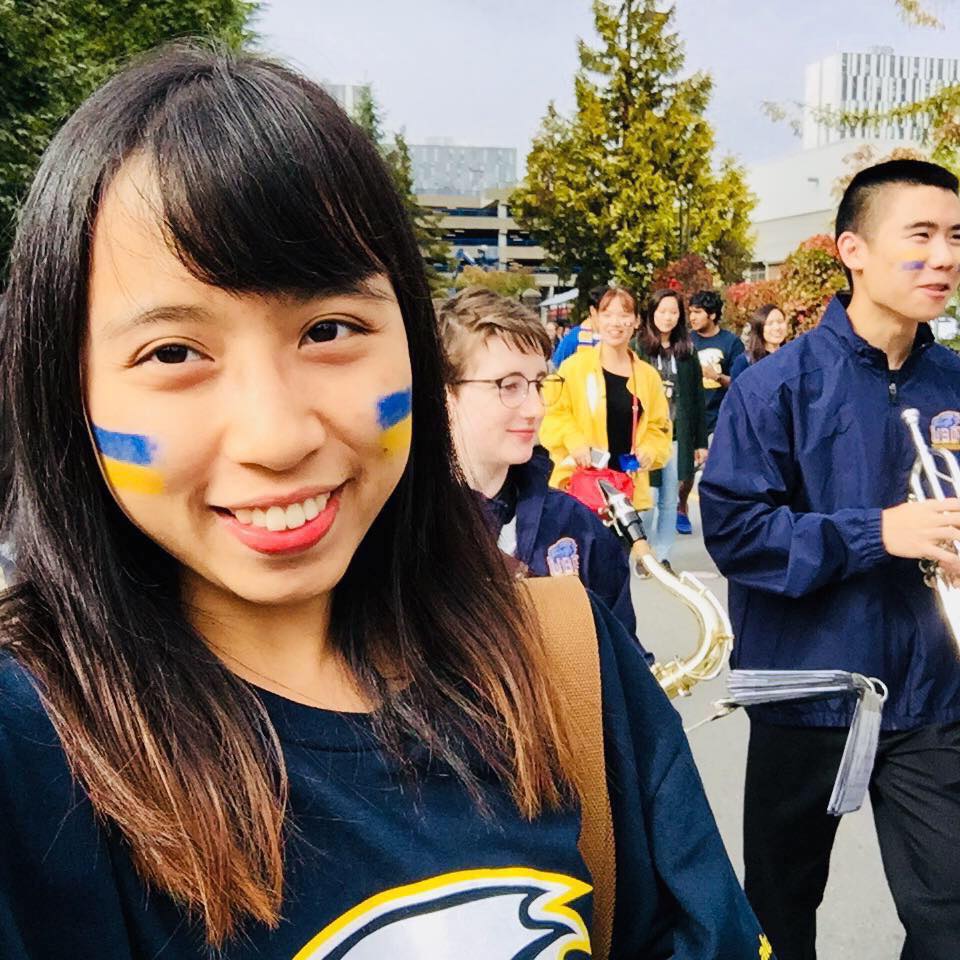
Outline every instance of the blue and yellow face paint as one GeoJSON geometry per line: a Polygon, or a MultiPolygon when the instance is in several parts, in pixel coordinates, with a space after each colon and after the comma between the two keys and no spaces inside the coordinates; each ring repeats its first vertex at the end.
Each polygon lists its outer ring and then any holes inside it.
{"type": "Polygon", "coordinates": [[[903,259],[900,264],[900,268],[904,271],[915,272],[921,271],[926,267],[927,259],[927,251],[920,247],[916,246],[903,247],[902,253],[903,259]]]}
{"type": "Polygon", "coordinates": [[[93,425],[92,430],[106,477],[114,489],[147,494],[161,493],[164,488],[162,476],[155,464],[157,448],[155,443],[143,435],[110,431],[93,425]]]}
{"type": "Polygon", "coordinates": [[[412,440],[412,390],[408,388],[379,398],[377,405],[377,421],[381,431],[380,442],[384,453],[394,454],[405,452],[410,448],[412,440]]]}

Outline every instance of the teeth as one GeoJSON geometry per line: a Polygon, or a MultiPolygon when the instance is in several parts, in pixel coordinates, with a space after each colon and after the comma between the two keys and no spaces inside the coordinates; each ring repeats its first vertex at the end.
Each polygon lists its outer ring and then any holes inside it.
{"type": "Polygon", "coordinates": [[[285,522],[287,529],[295,529],[304,525],[306,519],[304,507],[300,504],[292,504],[286,508],[285,515],[285,522]]]}
{"type": "Polygon", "coordinates": [[[268,508],[266,512],[266,528],[273,532],[278,532],[286,529],[286,512],[283,507],[276,506],[268,508]]]}
{"type": "Polygon", "coordinates": [[[233,514],[241,524],[257,526],[274,532],[296,529],[315,518],[326,508],[330,494],[329,493],[305,499],[302,503],[292,504],[286,507],[274,506],[265,509],[237,509],[233,514]]]}

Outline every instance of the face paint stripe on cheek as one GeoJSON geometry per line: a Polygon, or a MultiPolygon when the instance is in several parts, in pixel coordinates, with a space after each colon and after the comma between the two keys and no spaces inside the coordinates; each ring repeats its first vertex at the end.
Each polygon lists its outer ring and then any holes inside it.
{"type": "Polygon", "coordinates": [[[94,426],[93,432],[107,479],[114,488],[141,493],[161,493],[164,488],[162,476],[153,465],[156,454],[156,444],[144,435],[121,433],[94,426]]]}
{"type": "Polygon", "coordinates": [[[379,398],[377,405],[377,414],[378,424],[381,430],[380,440],[383,451],[388,454],[397,454],[410,448],[412,441],[412,390],[408,388],[379,398]]]}
{"type": "Polygon", "coordinates": [[[922,260],[914,260],[912,261],[906,261],[901,264],[901,269],[905,271],[920,271],[926,266],[926,262],[922,260]]]}

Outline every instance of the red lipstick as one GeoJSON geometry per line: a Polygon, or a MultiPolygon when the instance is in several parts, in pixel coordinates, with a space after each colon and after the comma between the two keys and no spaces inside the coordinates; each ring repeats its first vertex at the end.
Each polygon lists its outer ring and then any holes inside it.
{"type": "Polygon", "coordinates": [[[313,519],[294,529],[278,531],[271,531],[253,524],[241,524],[233,514],[217,513],[218,517],[228,532],[238,539],[242,544],[259,553],[273,555],[302,552],[316,545],[327,533],[335,520],[339,506],[340,491],[331,495],[324,509],[313,519]]]}

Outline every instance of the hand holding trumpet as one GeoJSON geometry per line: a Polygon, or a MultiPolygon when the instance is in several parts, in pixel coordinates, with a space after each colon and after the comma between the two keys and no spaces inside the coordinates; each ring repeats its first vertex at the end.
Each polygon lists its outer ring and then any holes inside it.
{"type": "Polygon", "coordinates": [[[960,558],[953,546],[954,541],[960,542],[960,498],[947,498],[907,502],[883,511],[881,525],[883,544],[889,554],[899,557],[938,561],[943,572],[955,583],[960,582],[960,558]]]}

